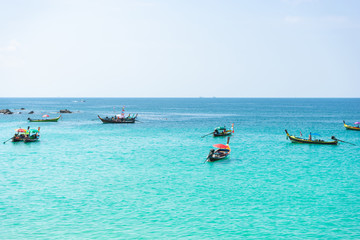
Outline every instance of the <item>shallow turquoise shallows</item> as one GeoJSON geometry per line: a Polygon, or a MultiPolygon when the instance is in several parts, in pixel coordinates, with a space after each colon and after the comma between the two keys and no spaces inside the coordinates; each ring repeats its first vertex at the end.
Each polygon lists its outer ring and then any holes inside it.
{"type": "Polygon", "coordinates": [[[18,113],[21,107],[26,108],[23,114],[0,115],[0,135],[3,142],[12,136],[16,128],[30,126],[36,128],[41,126],[41,141],[36,143],[0,143],[0,239],[222,239],[360,239],[360,148],[343,142],[337,146],[310,145],[291,143],[286,139],[284,129],[297,136],[301,133],[307,138],[309,132],[318,133],[326,140],[333,136],[360,146],[360,131],[345,130],[342,120],[352,123],[360,120],[360,99],[136,99],[88,99],[82,103],[78,99],[60,98],[44,99],[0,98],[0,109],[7,108],[18,113]],[[214,143],[226,143],[226,138],[202,137],[216,127],[235,123],[235,135],[230,139],[231,155],[229,159],[212,163],[203,163],[214,143]],[[138,122],[133,124],[104,124],[97,118],[98,114],[102,116],[119,114],[124,104],[128,113],[139,113],[138,122]],[[63,114],[58,123],[27,123],[26,118],[39,118],[46,113],[55,118],[59,109],[70,109],[74,114],[63,114]],[[35,111],[34,116],[26,113],[31,110],[35,111]]]}

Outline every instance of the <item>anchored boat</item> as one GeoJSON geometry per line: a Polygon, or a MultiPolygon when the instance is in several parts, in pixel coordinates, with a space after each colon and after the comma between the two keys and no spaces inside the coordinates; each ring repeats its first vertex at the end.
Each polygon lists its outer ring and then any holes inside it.
{"type": "Polygon", "coordinates": [[[40,127],[37,129],[30,129],[30,127],[27,129],[20,128],[15,130],[15,134],[14,135],[11,139],[12,142],[21,142],[19,141],[28,142],[33,142],[38,141],[40,137],[39,133],[40,131],[40,127]]]}
{"type": "Polygon", "coordinates": [[[234,134],[234,125],[233,123],[231,129],[227,129],[226,126],[222,127],[218,127],[214,129],[214,131],[209,133],[202,136],[202,138],[204,137],[212,134],[215,137],[224,136],[228,136],[232,135],[233,132],[234,134]]]}
{"type": "Polygon", "coordinates": [[[218,148],[215,150],[216,149],[211,149],[206,160],[207,161],[211,162],[220,160],[225,159],[230,155],[231,150],[229,146],[230,137],[228,137],[226,145],[222,144],[217,144],[213,145],[214,148],[218,148]]]}
{"type": "Polygon", "coordinates": [[[354,126],[348,125],[344,122],[346,121],[343,121],[344,127],[348,130],[355,130],[360,131],[360,126],[359,128],[360,122],[356,122],[354,123],[358,125],[359,126],[354,126]]]}
{"type": "MultiPolygon", "coordinates": [[[[61,115],[59,117],[50,119],[34,119],[28,118],[28,121],[33,122],[56,122],[60,119],[61,115]]],[[[47,114],[46,116],[48,116],[47,114]]]]}
{"type": "Polygon", "coordinates": [[[138,115],[138,114],[132,116],[131,117],[129,113],[128,117],[122,117],[118,115],[116,115],[112,117],[108,117],[102,118],[98,115],[98,118],[104,123],[135,123],[136,119],[138,115]]]}
{"type": "Polygon", "coordinates": [[[223,136],[230,136],[234,131],[233,127],[232,125],[232,129],[226,129],[225,125],[224,127],[219,127],[215,128],[214,133],[213,131],[213,135],[214,137],[223,136]]]}
{"type": "Polygon", "coordinates": [[[309,139],[306,139],[290,135],[289,134],[286,129],[285,131],[287,136],[290,140],[291,142],[300,143],[314,144],[331,145],[336,145],[338,144],[338,140],[334,137],[333,136],[334,141],[326,141],[319,139],[312,139],[312,135],[313,136],[317,134],[312,134],[310,133],[309,139]]]}
{"type": "Polygon", "coordinates": [[[125,123],[123,124],[131,123],[135,123],[136,119],[138,115],[139,114],[133,114],[132,117],[130,113],[126,118],[125,115],[125,106],[123,106],[122,109],[121,114],[118,114],[112,117],[108,117],[102,118],[98,115],[98,118],[104,123],[125,123]]]}

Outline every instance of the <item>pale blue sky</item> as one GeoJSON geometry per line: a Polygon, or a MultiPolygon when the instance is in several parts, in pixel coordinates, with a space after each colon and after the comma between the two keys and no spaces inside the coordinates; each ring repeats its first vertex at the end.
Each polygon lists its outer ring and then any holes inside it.
{"type": "Polygon", "coordinates": [[[134,0],[130,1],[106,0],[101,1],[77,0],[58,0],[10,1],[0,0],[0,67],[1,97],[176,97],[360,97],[360,0],[289,0],[187,1],[183,0],[173,1],[134,0]]]}

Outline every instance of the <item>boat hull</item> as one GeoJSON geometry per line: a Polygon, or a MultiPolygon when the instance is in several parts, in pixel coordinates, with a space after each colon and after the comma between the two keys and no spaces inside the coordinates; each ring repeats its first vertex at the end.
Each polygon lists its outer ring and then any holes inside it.
{"type": "Polygon", "coordinates": [[[24,138],[22,138],[18,136],[16,137],[12,137],[11,141],[14,142],[18,142],[23,141],[24,138]]]}
{"type": "Polygon", "coordinates": [[[360,127],[356,127],[348,125],[344,122],[344,126],[347,130],[351,130],[360,131],[360,127]]]}
{"type": "Polygon", "coordinates": [[[59,117],[51,119],[32,119],[28,118],[29,122],[56,122],[60,119],[61,115],[59,117]]]}
{"type": "Polygon", "coordinates": [[[26,143],[31,142],[36,142],[40,140],[38,138],[34,139],[29,138],[25,138],[23,141],[26,143]]]}
{"type": "Polygon", "coordinates": [[[209,157],[207,161],[209,162],[213,162],[226,159],[228,158],[229,154],[224,157],[209,157]]]}
{"type": "Polygon", "coordinates": [[[207,158],[208,163],[209,162],[212,162],[222,160],[228,158],[228,157],[230,154],[230,149],[219,149],[215,151],[211,150],[207,158]]]}
{"type": "Polygon", "coordinates": [[[290,140],[291,142],[296,143],[316,144],[321,145],[337,145],[338,143],[338,141],[336,140],[332,141],[316,140],[312,140],[300,138],[294,136],[290,136],[286,129],[285,131],[287,136],[290,140]]]}
{"type": "Polygon", "coordinates": [[[298,138],[293,136],[289,136],[290,141],[294,143],[301,143],[312,144],[329,145],[337,145],[338,143],[338,141],[332,141],[316,140],[310,140],[298,138]]]}
{"type": "Polygon", "coordinates": [[[106,119],[100,117],[100,116],[97,117],[104,123],[122,124],[128,124],[135,123],[136,119],[136,115],[134,118],[123,118],[113,119],[107,118],[109,119],[104,118],[106,119]]]}
{"type": "Polygon", "coordinates": [[[230,130],[229,130],[225,132],[220,132],[218,133],[214,132],[213,135],[215,137],[228,136],[232,135],[232,131],[230,130]]]}

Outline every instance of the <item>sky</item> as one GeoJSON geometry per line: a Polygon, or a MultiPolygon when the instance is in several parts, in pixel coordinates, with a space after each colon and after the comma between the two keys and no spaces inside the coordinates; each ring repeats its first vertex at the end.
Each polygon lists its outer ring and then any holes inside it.
{"type": "Polygon", "coordinates": [[[360,97],[360,0],[226,0],[222,1],[182,0],[38,0],[0,0],[0,71],[1,97],[360,97]]]}

